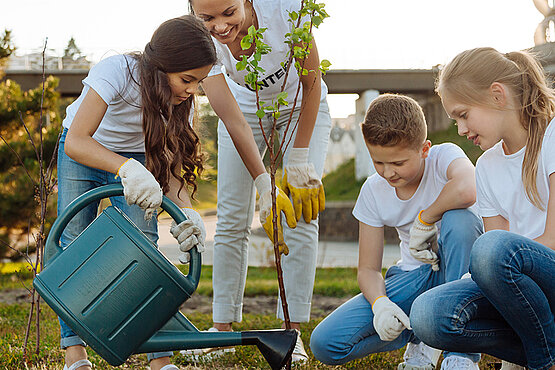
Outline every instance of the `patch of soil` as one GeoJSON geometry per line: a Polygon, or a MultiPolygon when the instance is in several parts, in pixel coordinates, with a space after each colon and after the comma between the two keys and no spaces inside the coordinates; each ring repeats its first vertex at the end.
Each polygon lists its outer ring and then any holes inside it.
{"type": "MultiPolygon", "coordinates": [[[[271,315],[275,314],[277,307],[277,297],[271,296],[255,296],[253,297],[244,297],[243,302],[243,313],[252,313],[266,315],[271,315]]],[[[317,295],[313,295],[312,301],[311,318],[317,318],[326,316],[343,303],[347,301],[350,297],[342,298],[317,295]]],[[[196,312],[210,314],[212,311],[212,297],[195,294],[181,306],[181,310],[185,315],[189,313],[196,312]]]]}
{"type": "MultiPolygon", "coordinates": [[[[252,297],[244,297],[243,313],[252,313],[266,315],[271,315],[275,314],[277,306],[277,297],[269,296],[256,296],[252,297]]],[[[318,295],[314,295],[312,301],[311,318],[317,318],[326,316],[343,303],[349,299],[349,297],[345,298],[330,297],[318,295]]],[[[208,314],[212,313],[212,297],[195,294],[181,306],[181,311],[186,315],[193,312],[198,312],[208,314]]],[[[27,289],[15,289],[11,290],[0,291],[0,303],[12,304],[29,302],[30,298],[27,289]]]]}

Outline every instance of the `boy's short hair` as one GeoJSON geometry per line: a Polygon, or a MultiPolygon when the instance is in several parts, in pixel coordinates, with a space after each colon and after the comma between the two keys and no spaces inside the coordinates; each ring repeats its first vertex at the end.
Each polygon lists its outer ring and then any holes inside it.
{"type": "Polygon", "coordinates": [[[425,142],[427,135],[427,127],[425,117],[422,109],[418,103],[413,99],[407,96],[395,94],[383,94],[373,100],[368,108],[364,121],[361,126],[364,138],[367,143],[371,145],[387,146],[404,145],[408,147],[417,147],[425,142]]]}

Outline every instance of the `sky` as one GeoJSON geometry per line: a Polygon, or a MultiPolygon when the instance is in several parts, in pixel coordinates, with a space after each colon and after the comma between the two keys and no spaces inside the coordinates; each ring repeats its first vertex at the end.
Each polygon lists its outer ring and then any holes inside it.
{"type": "MultiPolygon", "coordinates": [[[[504,52],[532,47],[534,32],[544,17],[534,6],[534,0],[321,0],[326,4],[326,9],[330,16],[314,33],[320,57],[332,61],[331,69],[403,69],[420,68],[429,69],[438,64],[444,64],[461,51],[478,46],[492,46],[504,52]]],[[[4,4],[0,13],[0,30],[10,29],[19,55],[31,51],[42,50],[46,37],[48,48],[61,55],[70,37],[74,37],[79,48],[93,63],[109,55],[143,49],[157,26],[167,19],[185,14],[187,10],[187,0],[160,0],[156,1],[134,0],[97,0],[93,1],[67,0],[11,0],[4,4]]],[[[330,108],[333,117],[342,117],[354,112],[354,95],[338,96],[329,96],[330,108]]]]}

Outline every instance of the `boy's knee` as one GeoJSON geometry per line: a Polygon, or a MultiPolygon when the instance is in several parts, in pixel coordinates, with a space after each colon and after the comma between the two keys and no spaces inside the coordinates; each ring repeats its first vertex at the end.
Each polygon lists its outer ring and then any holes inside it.
{"type": "Polygon", "coordinates": [[[412,305],[410,315],[410,322],[414,333],[418,338],[426,343],[435,338],[435,326],[436,320],[434,320],[434,312],[435,314],[434,305],[436,304],[435,300],[425,292],[416,298],[412,305]]]}
{"type": "Polygon", "coordinates": [[[441,225],[442,231],[459,232],[463,235],[468,235],[474,238],[481,234],[483,229],[481,220],[476,214],[468,209],[453,209],[444,213],[441,220],[441,225]]]}
{"type": "Polygon", "coordinates": [[[346,362],[342,360],[343,356],[337,351],[333,351],[330,344],[331,340],[328,334],[323,333],[323,330],[319,330],[318,325],[314,330],[311,336],[310,341],[310,347],[313,354],[317,360],[327,365],[340,365],[346,362]]]}

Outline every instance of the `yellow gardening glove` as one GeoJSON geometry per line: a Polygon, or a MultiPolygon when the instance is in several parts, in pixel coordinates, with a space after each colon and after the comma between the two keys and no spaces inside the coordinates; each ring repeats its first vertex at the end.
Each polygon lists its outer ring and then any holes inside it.
{"type": "MultiPolygon", "coordinates": [[[[264,173],[255,178],[255,185],[260,196],[259,201],[259,213],[260,221],[267,235],[273,244],[274,240],[272,217],[271,184],[270,176],[268,173],[264,173]]],[[[278,245],[280,254],[288,255],[289,251],[283,237],[283,227],[281,221],[281,214],[283,211],[287,223],[290,228],[296,228],[296,223],[293,208],[289,200],[282,190],[276,187],[276,206],[277,214],[278,236],[278,245]]]]}
{"type": "Polygon", "coordinates": [[[286,195],[291,195],[292,202],[295,211],[296,221],[300,220],[302,214],[306,223],[316,219],[319,213],[325,209],[325,195],[322,183],[314,168],[313,164],[308,162],[308,148],[291,148],[285,168],[282,186],[286,195]]]}

